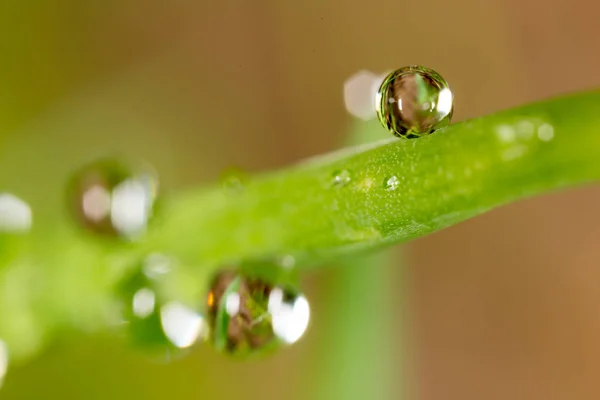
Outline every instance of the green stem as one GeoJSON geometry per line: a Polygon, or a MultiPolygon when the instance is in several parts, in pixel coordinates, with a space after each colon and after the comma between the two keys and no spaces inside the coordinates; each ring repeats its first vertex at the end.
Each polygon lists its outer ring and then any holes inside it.
{"type": "Polygon", "coordinates": [[[403,260],[392,265],[394,258],[390,251],[359,257],[345,262],[334,272],[333,280],[329,280],[325,296],[319,307],[322,318],[316,321],[315,332],[320,333],[316,356],[319,360],[311,366],[310,381],[310,396],[304,391],[299,392],[306,398],[317,399],[404,399],[405,381],[404,368],[406,361],[403,357],[406,344],[404,321],[404,301],[406,297],[404,281],[398,272],[404,272],[403,260]]]}
{"type": "MultiPolygon", "coordinates": [[[[255,177],[239,192],[226,191],[219,187],[193,189],[166,199],[146,238],[136,243],[110,243],[82,233],[74,226],[56,217],[56,225],[34,224],[33,234],[17,239],[0,237],[3,248],[11,247],[3,256],[0,271],[0,340],[4,340],[15,358],[31,355],[49,339],[63,331],[74,330],[89,331],[104,328],[115,322],[115,291],[124,275],[142,256],[155,252],[165,253],[175,258],[194,279],[183,279],[176,289],[190,298],[201,299],[209,275],[224,265],[261,261],[273,262],[294,260],[298,270],[316,266],[326,260],[363,250],[379,248],[439,230],[508,202],[600,179],[600,90],[533,104],[453,125],[426,137],[414,140],[390,139],[373,145],[359,146],[308,160],[281,171],[255,177]],[[346,185],[335,184],[335,175],[344,171],[351,179],[346,185]],[[398,184],[394,191],[385,187],[385,181],[396,176],[398,184]]],[[[376,121],[364,127],[364,136],[382,130],[376,121]]]]}
{"type": "MultiPolygon", "coordinates": [[[[257,177],[246,185],[243,193],[229,194],[219,188],[193,189],[172,199],[166,204],[161,220],[147,244],[152,249],[159,248],[193,262],[207,265],[292,255],[301,267],[316,265],[326,259],[357,251],[380,247],[437,231],[509,202],[566,187],[579,185],[600,178],[600,90],[533,104],[453,125],[427,137],[415,140],[390,139],[372,145],[360,146],[305,161],[282,171],[257,177]],[[334,176],[344,170],[351,179],[346,185],[334,183],[334,176]],[[394,191],[384,186],[389,177],[396,177],[399,183],[394,191]]],[[[382,129],[376,121],[366,127],[364,134],[382,129]]]]}

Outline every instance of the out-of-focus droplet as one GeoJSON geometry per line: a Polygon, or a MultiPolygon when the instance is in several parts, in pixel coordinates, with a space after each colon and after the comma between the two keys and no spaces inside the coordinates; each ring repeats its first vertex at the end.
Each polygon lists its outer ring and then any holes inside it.
{"type": "Polygon", "coordinates": [[[28,233],[32,227],[32,212],[30,206],[23,200],[11,193],[0,193],[0,269],[5,265],[9,264],[14,258],[22,255],[28,253],[27,246],[28,233]]]}
{"type": "Polygon", "coordinates": [[[153,279],[158,279],[163,276],[171,272],[174,262],[172,258],[168,256],[161,253],[152,253],[145,258],[143,268],[143,272],[148,278],[153,279]]]}
{"type": "Polygon", "coordinates": [[[255,354],[262,354],[286,344],[292,344],[299,340],[307,329],[310,317],[310,310],[306,298],[301,294],[290,289],[271,284],[261,279],[247,276],[232,270],[225,270],[217,274],[213,280],[207,300],[211,342],[218,351],[238,356],[247,356],[255,354]]]}
{"type": "Polygon", "coordinates": [[[195,344],[202,335],[205,329],[205,322],[200,314],[190,307],[178,302],[171,302],[162,306],[160,311],[161,315],[161,323],[163,331],[172,344],[180,349],[187,348],[195,344]]]}
{"type": "Polygon", "coordinates": [[[390,176],[392,177],[387,178],[384,184],[385,189],[390,190],[392,191],[397,189],[400,183],[399,179],[395,176],[390,176]]]}
{"type": "Polygon", "coordinates": [[[149,317],[155,310],[156,301],[156,297],[155,293],[152,289],[144,287],[135,292],[133,296],[132,303],[132,314],[137,318],[143,319],[149,317]]]}
{"type": "Polygon", "coordinates": [[[289,255],[284,255],[277,258],[277,260],[276,264],[285,270],[290,270],[294,268],[296,264],[296,260],[294,256],[287,254],[289,255]]]}
{"type": "Polygon", "coordinates": [[[171,357],[176,354],[178,349],[184,349],[192,346],[206,335],[206,325],[203,316],[194,308],[172,297],[166,289],[171,273],[174,273],[169,257],[159,254],[153,254],[148,256],[140,269],[132,274],[126,281],[122,288],[123,315],[130,337],[134,345],[152,350],[164,351],[171,357]]]}
{"type": "Polygon", "coordinates": [[[238,168],[231,167],[223,172],[220,178],[220,182],[223,189],[224,190],[229,193],[238,193],[243,191],[244,187],[248,180],[248,176],[246,172],[238,168]]]}
{"type": "Polygon", "coordinates": [[[24,233],[30,230],[32,225],[32,212],[30,206],[24,201],[12,194],[8,193],[0,193],[0,233],[24,233]]]}
{"type": "Polygon", "coordinates": [[[553,126],[547,123],[542,123],[538,128],[537,135],[539,139],[545,142],[547,142],[551,141],[554,137],[554,130],[553,126]]]}
{"type": "Polygon", "coordinates": [[[0,388],[2,387],[4,380],[5,377],[8,370],[9,358],[8,348],[5,342],[1,340],[0,341],[0,388]]]}
{"type": "Polygon", "coordinates": [[[153,214],[158,188],[158,180],[155,174],[149,168],[141,167],[135,167],[123,161],[116,159],[104,159],[88,165],[79,170],[70,181],[68,192],[69,207],[78,222],[85,227],[94,232],[106,235],[132,239],[138,237],[146,231],[148,223],[153,214]]]}
{"type": "Polygon", "coordinates": [[[381,82],[381,77],[369,71],[359,71],[347,80],[344,84],[344,101],[346,109],[351,115],[364,120],[370,120],[376,116],[376,111],[373,99],[381,82]]]}
{"type": "Polygon", "coordinates": [[[390,130],[394,135],[405,138],[417,138],[431,133],[440,128],[449,124],[453,111],[453,95],[447,83],[441,75],[431,69],[420,66],[409,66],[393,71],[383,81],[377,94],[375,103],[378,117],[383,126],[390,130]]]}
{"type": "Polygon", "coordinates": [[[332,178],[332,182],[333,186],[339,187],[346,186],[352,180],[351,175],[349,171],[345,170],[334,171],[332,178]]]}

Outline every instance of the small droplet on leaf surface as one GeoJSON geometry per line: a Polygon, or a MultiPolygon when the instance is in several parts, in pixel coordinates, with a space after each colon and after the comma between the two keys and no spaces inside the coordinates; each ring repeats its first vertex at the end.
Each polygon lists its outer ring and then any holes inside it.
{"type": "Polygon", "coordinates": [[[333,186],[339,187],[346,186],[351,180],[351,175],[349,171],[345,170],[338,170],[340,171],[335,171],[333,174],[332,182],[333,186]]]}
{"type": "Polygon", "coordinates": [[[551,141],[554,137],[554,130],[553,126],[547,123],[542,123],[538,128],[538,130],[537,135],[539,139],[545,142],[547,142],[551,141]]]}
{"type": "Polygon", "coordinates": [[[397,176],[392,176],[387,179],[386,180],[384,185],[385,189],[392,191],[397,189],[400,183],[400,182],[397,176]]]}
{"type": "Polygon", "coordinates": [[[427,135],[442,127],[448,125],[451,119],[453,111],[453,95],[447,83],[442,76],[433,70],[422,66],[408,66],[396,70],[390,73],[383,81],[376,96],[376,109],[378,117],[383,126],[395,135],[399,137],[412,139],[427,135]]]}
{"type": "Polygon", "coordinates": [[[278,265],[285,270],[290,270],[294,268],[296,264],[296,260],[294,256],[290,255],[284,255],[277,258],[277,265],[278,265]]]}
{"type": "Polygon", "coordinates": [[[308,326],[310,315],[309,303],[302,294],[289,288],[272,284],[261,279],[247,276],[234,270],[224,270],[217,274],[213,280],[207,299],[208,315],[211,336],[210,341],[216,350],[229,354],[241,357],[264,353],[295,342],[301,338],[308,326]]]}
{"type": "Polygon", "coordinates": [[[145,232],[149,221],[153,214],[158,188],[158,180],[156,176],[149,168],[137,167],[118,159],[103,159],[83,167],[71,179],[68,190],[69,209],[80,224],[91,231],[100,234],[131,239],[139,236],[145,232]]]}
{"type": "Polygon", "coordinates": [[[223,190],[229,193],[238,193],[243,191],[246,184],[249,178],[246,172],[238,168],[232,167],[223,172],[220,177],[220,182],[223,190]]]}

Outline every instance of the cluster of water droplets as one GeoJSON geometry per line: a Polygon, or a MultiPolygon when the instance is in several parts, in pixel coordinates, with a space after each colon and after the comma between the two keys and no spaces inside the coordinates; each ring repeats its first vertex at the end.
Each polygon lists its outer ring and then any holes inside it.
{"type": "Polygon", "coordinates": [[[516,118],[513,123],[503,123],[496,126],[495,129],[496,137],[501,147],[500,157],[502,161],[508,162],[519,159],[537,148],[542,144],[550,142],[554,139],[555,134],[553,125],[540,118],[523,117],[521,118],[516,118]]]}
{"type": "MultiPolygon", "coordinates": [[[[196,275],[202,269],[184,265],[169,254],[153,253],[146,256],[126,273],[115,292],[115,326],[135,345],[163,360],[179,356],[198,343],[206,342],[218,351],[239,357],[262,353],[298,341],[308,326],[310,312],[307,300],[293,285],[276,280],[267,280],[240,267],[227,267],[215,274],[208,287],[197,290],[206,283],[206,277],[196,275]],[[183,286],[195,287],[195,297],[180,290],[182,279],[187,283],[183,286]]],[[[158,191],[158,179],[153,170],[143,163],[126,162],[119,158],[106,158],[84,166],[73,175],[66,187],[66,203],[75,228],[118,245],[144,238],[157,211],[158,191]]],[[[33,222],[32,210],[28,203],[14,193],[0,193],[0,255],[6,255],[12,241],[26,237],[31,230],[33,222]]],[[[244,191],[247,177],[240,169],[230,169],[222,176],[221,183],[225,195],[237,195],[244,191]]],[[[293,273],[296,261],[294,256],[283,254],[265,263],[265,269],[274,268],[284,275],[293,273]]],[[[9,345],[0,335],[0,388],[9,367],[9,345]]]]}
{"type": "MultiPolygon", "coordinates": [[[[332,173],[331,182],[331,186],[335,188],[340,188],[349,185],[353,180],[353,174],[348,170],[337,170],[332,173]]],[[[382,184],[381,182],[381,187],[388,191],[394,191],[399,188],[401,183],[399,178],[395,175],[391,175],[384,178],[382,184]]],[[[371,189],[376,182],[370,177],[364,178],[359,186],[367,190],[371,189]]]]}

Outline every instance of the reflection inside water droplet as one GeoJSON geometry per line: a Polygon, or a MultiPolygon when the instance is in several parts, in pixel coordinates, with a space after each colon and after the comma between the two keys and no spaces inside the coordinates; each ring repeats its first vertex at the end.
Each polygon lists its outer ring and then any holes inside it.
{"type": "Polygon", "coordinates": [[[136,237],[145,232],[148,221],[152,216],[154,204],[157,196],[158,181],[156,177],[148,168],[134,167],[127,163],[116,159],[104,159],[85,166],[74,175],[69,185],[68,196],[70,204],[70,209],[80,223],[92,231],[103,234],[132,238],[136,237]]]}
{"type": "Polygon", "coordinates": [[[272,317],[273,329],[275,335],[288,344],[292,344],[299,340],[306,330],[310,317],[310,310],[308,302],[304,296],[298,296],[294,298],[290,298],[281,288],[274,288],[269,296],[268,306],[268,310],[272,317]]]}
{"type": "Polygon", "coordinates": [[[274,349],[284,344],[292,344],[301,338],[309,324],[310,312],[308,302],[303,295],[291,289],[278,286],[257,278],[247,276],[232,270],[226,270],[219,273],[213,280],[207,301],[208,307],[208,314],[210,325],[211,342],[217,350],[239,356],[245,356],[274,349]]]}
{"type": "Polygon", "coordinates": [[[345,170],[338,170],[340,171],[335,171],[333,174],[333,178],[332,182],[334,186],[338,186],[339,187],[347,185],[351,180],[351,176],[349,171],[345,170]]]}
{"type": "Polygon", "coordinates": [[[385,181],[385,185],[384,185],[387,190],[392,190],[392,191],[397,189],[400,183],[399,179],[395,176],[392,176],[385,181]]]}
{"type": "Polygon", "coordinates": [[[203,317],[191,308],[177,302],[172,302],[164,305],[161,309],[161,320],[163,331],[172,344],[181,349],[190,347],[203,335],[205,326],[203,317]]]}
{"type": "Polygon", "coordinates": [[[227,313],[231,318],[231,316],[235,316],[239,313],[240,307],[240,297],[239,293],[235,292],[228,294],[225,298],[225,309],[227,313]]]}
{"type": "Polygon", "coordinates": [[[32,214],[30,206],[24,201],[12,194],[8,193],[0,193],[0,232],[11,233],[23,233],[30,230],[32,223],[32,214]]]}

